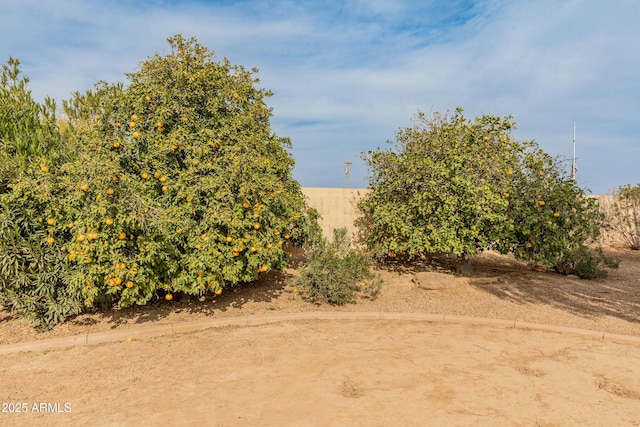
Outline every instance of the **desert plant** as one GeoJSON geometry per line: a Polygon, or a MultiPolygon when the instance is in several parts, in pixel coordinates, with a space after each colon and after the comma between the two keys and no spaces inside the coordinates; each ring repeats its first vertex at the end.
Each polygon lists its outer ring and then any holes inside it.
{"type": "Polygon", "coordinates": [[[629,184],[617,188],[619,189],[613,192],[612,196],[612,202],[607,210],[610,228],[618,233],[622,240],[625,246],[633,250],[640,250],[640,183],[633,187],[629,184]]]}
{"type": "Polygon", "coordinates": [[[359,248],[353,246],[345,228],[334,229],[333,241],[329,241],[321,235],[317,235],[309,248],[309,258],[307,264],[302,267],[299,274],[293,281],[293,285],[302,290],[314,301],[327,303],[335,305],[342,305],[355,302],[357,297],[375,298],[379,293],[382,282],[380,276],[372,272],[372,260],[359,248]]]}
{"type": "Polygon", "coordinates": [[[556,271],[562,274],[573,274],[580,278],[589,280],[603,278],[607,277],[607,270],[604,268],[613,269],[618,268],[619,261],[606,256],[600,247],[590,250],[584,246],[578,246],[564,256],[563,259],[559,260],[554,267],[556,271]]]}

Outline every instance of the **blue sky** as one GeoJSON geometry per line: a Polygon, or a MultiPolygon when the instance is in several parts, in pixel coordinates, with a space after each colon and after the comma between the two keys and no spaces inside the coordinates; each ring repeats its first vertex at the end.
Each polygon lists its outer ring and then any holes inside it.
{"type": "Polygon", "coordinates": [[[90,89],[96,81],[126,81],[125,73],[135,71],[139,62],[157,52],[168,52],[166,38],[178,33],[196,39],[215,53],[247,68],[258,67],[262,86],[275,92],[268,104],[273,108],[272,126],[277,135],[291,137],[296,167],[293,174],[303,186],[344,187],[346,159],[352,160],[349,187],[365,187],[367,171],[360,153],[388,145],[400,128],[411,126],[411,118],[418,112],[443,112],[463,107],[468,118],[483,114],[512,115],[519,126],[513,135],[518,140],[535,139],[549,154],[572,157],[573,122],[576,122],[578,182],[598,195],[620,185],[640,183],[640,3],[636,0],[370,0],[320,1],[290,0],[203,1],[137,0],[3,0],[0,4],[0,61],[5,64],[10,55],[19,59],[35,99],[42,100],[47,95],[59,101],[70,98],[72,92],[90,89]]]}

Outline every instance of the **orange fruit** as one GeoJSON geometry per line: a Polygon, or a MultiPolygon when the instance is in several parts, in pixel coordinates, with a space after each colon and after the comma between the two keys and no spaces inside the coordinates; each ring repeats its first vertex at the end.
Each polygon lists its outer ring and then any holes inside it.
{"type": "Polygon", "coordinates": [[[274,235],[278,236],[279,234],[280,236],[280,231],[276,230],[275,232],[274,230],[274,235]]]}
{"type": "Polygon", "coordinates": [[[163,183],[167,181],[167,178],[164,176],[163,176],[159,178],[159,181],[163,183]]]}
{"type": "Polygon", "coordinates": [[[113,225],[114,221],[112,218],[108,218],[105,220],[105,224],[109,226],[113,225]]]}
{"type": "Polygon", "coordinates": [[[147,95],[146,97],[145,95],[145,100],[147,101],[151,101],[151,97],[147,95]]]}
{"type": "Polygon", "coordinates": [[[196,244],[195,247],[195,249],[199,249],[198,250],[202,248],[203,247],[199,244],[196,244]]]}
{"type": "Polygon", "coordinates": [[[532,243],[528,242],[527,242],[525,246],[528,248],[531,248],[532,247],[532,243]]]}
{"type": "Polygon", "coordinates": [[[156,178],[156,179],[160,178],[161,175],[160,172],[154,172],[154,178],[156,178]]]}
{"type": "Polygon", "coordinates": [[[146,180],[147,178],[148,180],[149,176],[147,173],[143,173],[142,172],[141,177],[146,180]]]}
{"type": "Polygon", "coordinates": [[[560,217],[560,213],[558,212],[554,212],[553,216],[557,218],[560,217]]]}
{"type": "Polygon", "coordinates": [[[171,148],[174,150],[177,150],[179,147],[180,146],[176,144],[172,144],[171,148]]]}
{"type": "Polygon", "coordinates": [[[121,127],[121,123],[120,122],[116,122],[115,125],[116,127],[120,128],[121,127]]]}
{"type": "Polygon", "coordinates": [[[259,230],[261,226],[259,225],[261,224],[258,223],[254,224],[254,228],[255,230],[259,230]]]}
{"type": "Polygon", "coordinates": [[[85,261],[86,264],[88,264],[92,263],[92,259],[91,258],[87,258],[85,261]]]}
{"type": "Polygon", "coordinates": [[[118,240],[122,240],[126,239],[126,234],[125,232],[121,232],[118,237],[120,239],[118,240]]]}
{"type": "Polygon", "coordinates": [[[161,190],[164,192],[166,192],[168,188],[165,184],[164,186],[162,186],[161,190]]]}
{"type": "Polygon", "coordinates": [[[90,233],[86,236],[91,240],[96,240],[98,238],[98,234],[96,233],[90,233]]]}
{"type": "Polygon", "coordinates": [[[507,171],[507,175],[509,176],[513,175],[513,171],[512,170],[508,170],[510,171],[507,171]]]}
{"type": "Polygon", "coordinates": [[[167,301],[171,301],[173,299],[173,295],[171,293],[167,293],[165,296],[165,298],[167,301]]]}
{"type": "Polygon", "coordinates": [[[85,183],[81,185],[80,188],[83,191],[87,191],[89,188],[89,184],[85,183]]]}
{"type": "Polygon", "coordinates": [[[44,165],[42,166],[41,167],[41,171],[45,173],[49,172],[49,168],[45,165],[44,165]]]}
{"type": "Polygon", "coordinates": [[[247,209],[250,207],[250,204],[246,202],[243,204],[243,206],[246,210],[247,209]]]}
{"type": "Polygon", "coordinates": [[[237,78],[236,79],[240,76],[236,73],[234,73],[233,76],[233,78],[237,78]]]}
{"type": "Polygon", "coordinates": [[[289,239],[290,237],[290,235],[289,234],[285,234],[284,237],[285,239],[289,239]]]}
{"type": "Polygon", "coordinates": [[[118,263],[117,267],[120,269],[124,269],[126,268],[126,264],[123,262],[119,262],[121,263],[118,263]]]}
{"type": "Polygon", "coordinates": [[[134,122],[130,122],[129,125],[130,128],[134,128],[136,125],[136,123],[134,122]]]}
{"type": "Polygon", "coordinates": [[[222,290],[223,289],[219,288],[214,291],[215,295],[221,295],[222,291],[222,290]]]}
{"type": "Polygon", "coordinates": [[[541,200],[538,201],[539,206],[543,206],[545,205],[545,201],[541,200]]]}
{"type": "Polygon", "coordinates": [[[198,274],[198,277],[202,277],[206,274],[205,273],[204,271],[200,271],[198,274]]]}
{"type": "Polygon", "coordinates": [[[76,240],[79,242],[83,242],[85,240],[85,236],[81,234],[77,236],[76,240]]]}
{"type": "Polygon", "coordinates": [[[107,190],[107,194],[109,195],[113,195],[114,193],[114,189],[112,188],[108,188],[107,190]]]}
{"type": "Polygon", "coordinates": [[[48,218],[46,221],[48,225],[54,225],[55,223],[55,219],[51,218],[48,218]]]}
{"type": "Polygon", "coordinates": [[[236,92],[233,93],[233,98],[236,99],[239,97],[238,93],[236,92]]]}
{"type": "Polygon", "coordinates": [[[293,287],[291,292],[295,294],[296,293],[298,292],[297,288],[293,287]]]}
{"type": "Polygon", "coordinates": [[[230,242],[229,243],[233,241],[233,238],[231,236],[227,236],[226,238],[226,242],[230,242]]]}
{"type": "Polygon", "coordinates": [[[132,120],[134,121],[138,120],[139,116],[138,118],[137,114],[134,113],[131,117],[132,120]]]}
{"type": "Polygon", "coordinates": [[[131,281],[127,281],[125,286],[128,288],[132,288],[134,285],[135,284],[131,281]]]}
{"type": "Polygon", "coordinates": [[[272,248],[273,245],[270,243],[269,242],[266,246],[267,250],[268,249],[272,248]]]}
{"type": "Polygon", "coordinates": [[[133,132],[132,136],[136,139],[139,139],[140,137],[140,133],[136,131],[137,132],[133,132]]]}
{"type": "Polygon", "coordinates": [[[119,148],[120,146],[120,142],[116,141],[112,144],[113,148],[119,148]]]}
{"type": "Polygon", "coordinates": [[[233,251],[233,256],[235,257],[239,256],[239,252],[237,251],[233,251]]]}
{"type": "Polygon", "coordinates": [[[504,198],[509,198],[510,195],[508,195],[510,194],[505,192],[503,195],[504,198]]]}
{"type": "Polygon", "coordinates": [[[117,276],[114,280],[114,282],[116,285],[120,285],[122,282],[122,278],[118,277],[117,276]]]}
{"type": "Polygon", "coordinates": [[[483,135],[483,140],[486,141],[490,140],[489,139],[489,137],[485,135],[484,137],[483,135]]]}
{"type": "Polygon", "coordinates": [[[55,239],[52,237],[50,236],[46,238],[46,243],[51,244],[55,243],[55,239]]]}
{"type": "Polygon", "coordinates": [[[98,120],[100,119],[100,115],[95,115],[95,119],[98,120]]]}
{"type": "Polygon", "coordinates": [[[74,226],[75,225],[71,222],[69,223],[68,223],[66,227],[69,229],[73,228],[74,226]]]}

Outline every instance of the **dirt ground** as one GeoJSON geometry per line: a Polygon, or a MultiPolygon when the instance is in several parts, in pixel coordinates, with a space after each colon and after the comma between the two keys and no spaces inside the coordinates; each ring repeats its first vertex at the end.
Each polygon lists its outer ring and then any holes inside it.
{"type": "MultiPolygon", "coordinates": [[[[640,347],[568,334],[487,326],[375,319],[371,320],[302,320],[255,326],[218,328],[146,339],[5,355],[0,357],[0,425],[274,425],[312,426],[533,425],[595,425],[640,426],[640,347]]],[[[443,266],[430,263],[392,264],[381,270],[385,283],[378,298],[339,308],[310,303],[286,283],[286,275],[274,276],[249,286],[238,287],[215,299],[184,298],[170,302],[159,301],[146,307],[82,315],[47,333],[36,333],[27,323],[0,314],[0,345],[89,332],[123,330],[144,325],[257,314],[320,311],[364,311],[440,313],[524,321],[640,336],[640,253],[610,248],[607,253],[623,261],[605,280],[586,281],[530,269],[510,258],[487,253],[473,260],[476,270],[471,278],[442,273],[443,266]]]]}

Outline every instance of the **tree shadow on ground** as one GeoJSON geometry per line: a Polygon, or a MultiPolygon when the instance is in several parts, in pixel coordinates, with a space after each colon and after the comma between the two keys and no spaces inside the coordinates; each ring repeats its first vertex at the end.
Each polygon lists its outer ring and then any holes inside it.
{"type": "Polygon", "coordinates": [[[446,255],[437,254],[433,254],[428,256],[421,256],[412,258],[407,256],[400,255],[390,256],[377,260],[376,267],[383,270],[394,272],[400,274],[413,274],[425,271],[434,271],[446,273],[452,273],[456,271],[455,264],[456,260],[446,255]]]}
{"type": "Polygon", "coordinates": [[[595,280],[581,280],[576,277],[559,275],[551,270],[534,270],[510,257],[494,254],[484,254],[473,259],[475,271],[468,283],[476,289],[517,304],[544,304],[582,317],[593,318],[609,316],[635,323],[640,323],[640,252],[610,248],[605,251],[607,255],[621,260],[619,269],[610,270],[607,278],[595,280]]]}
{"type": "Polygon", "coordinates": [[[249,304],[264,303],[269,311],[269,304],[278,299],[282,294],[287,292],[286,285],[289,274],[285,272],[271,272],[256,282],[246,283],[241,283],[231,287],[226,287],[221,295],[207,294],[202,299],[198,296],[175,294],[173,301],[165,301],[163,296],[159,293],[144,306],[135,306],[123,308],[115,308],[107,310],[95,310],[89,317],[73,319],[69,322],[78,326],[95,324],[105,320],[112,324],[111,328],[115,329],[125,325],[159,322],[166,320],[176,321],[179,317],[196,315],[200,318],[217,317],[227,312],[233,312],[237,315],[244,315],[251,314],[251,312],[242,313],[243,308],[249,304]]]}

